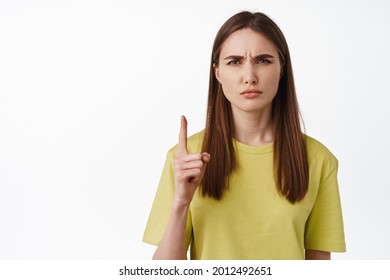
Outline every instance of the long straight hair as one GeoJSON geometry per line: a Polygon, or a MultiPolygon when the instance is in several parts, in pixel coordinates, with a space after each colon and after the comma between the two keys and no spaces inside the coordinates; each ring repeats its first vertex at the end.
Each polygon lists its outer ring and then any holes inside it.
{"type": "Polygon", "coordinates": [[[229,176],[237,167],[235,151],[233,144],[234,128],[232,111],[230,103],[223,94],[222,87],[216,78],[214,69],[219,63],[219,58],[222,46],[226,39],[235,31],[248,28],[263,35],[271,41],[278,50],[282,71],[277,93],[272,102],[273,138],[273,166],[275,182],[278,192],[292,204],[303,199],[307,192],[309,179],[306,144],[304,135],[301,131],[300,114],[296,94],[290,57],[288,46],[283,34],[279,28],[269,17],[262,13],[252,13],[244,11],[234,15],[223,24],[216,36],[212,50],[207,111],[205,134],[203,142],[202,151],[207,152],[211,155],[211,160],[206,168],[201,184],[201,193],[203,197],[208,196],[218,200],[222,199],[229,186],[229,176]]]}

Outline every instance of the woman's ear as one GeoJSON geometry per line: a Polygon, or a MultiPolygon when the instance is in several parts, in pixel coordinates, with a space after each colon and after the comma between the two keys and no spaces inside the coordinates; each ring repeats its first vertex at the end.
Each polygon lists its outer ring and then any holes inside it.
{"type": "Polygon", "coordinates": [[[214,72],[217,80],[220,82],[220,75],[218,66],[214,63],[213,64],[214,72]]]}

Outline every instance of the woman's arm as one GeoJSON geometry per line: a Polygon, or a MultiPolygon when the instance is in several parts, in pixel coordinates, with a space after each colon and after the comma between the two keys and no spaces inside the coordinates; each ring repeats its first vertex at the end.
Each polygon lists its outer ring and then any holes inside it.
{"type": "Polygon", "coordinates": [[[329,252],[317,250],[306,249],[305,252],[305,260],[330,260],[331,258],[331,253],[329,252]]]}
{"type": "Polygon", "coordinates": [[[188,213],[189,205],[178,205],[174,203],[172,206],[171,214],[169,218],[167,226],[161,241],[153,256],[154,260],[160,259],[183,260],[187,259],[186,251],[186,225],[188,213]]]}
{"type": "Polygon", "coordinates": [[[164,233],[161,241],[153,256],[153,259],[187,259],[186,236],[186,227],[189,207],[194,194],[202,179],[207,163],[210,159],[209,153],[199,153],[189,154],[187,150],[187,122],[184,116],[182,116],[177,155],[173,162],[175,179],[175,191],[170,216],[164,233]]]}

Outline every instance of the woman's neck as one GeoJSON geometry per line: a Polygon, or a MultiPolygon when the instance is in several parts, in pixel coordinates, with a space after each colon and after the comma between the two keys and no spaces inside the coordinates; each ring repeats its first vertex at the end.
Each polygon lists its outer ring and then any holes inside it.
{"type": "Polygon", "coordinates": [[[234,138],[241,143],[253,146],[262,146],[273,142],[273,129],[271,111],[271,106],[268,108],[266,108],[260,112],[246,112],[237,110],[233,110],[234,127],[235,129],[234,134],[234,138]]]}

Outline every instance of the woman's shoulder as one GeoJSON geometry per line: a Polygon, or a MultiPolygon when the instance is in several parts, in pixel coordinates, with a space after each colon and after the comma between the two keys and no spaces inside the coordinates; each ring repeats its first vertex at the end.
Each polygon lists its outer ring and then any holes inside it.
{"type": "Polygon", "coordinates": [[[305,138],[308,152],[311,153],[315,153],[324,156],[334,157],[334,155],[332,153],[323,143],[316,139],[310,136],[305,134],[305,138]]]}
{"type": "Polygon", "coordinates": [[[338,163],[338,161],[335,155],[322,143],[316,139],[310,136],[306,135],[305,135],[309,165],[319,165],[326,166],[331,170],[337,167],[338,163]]]}

